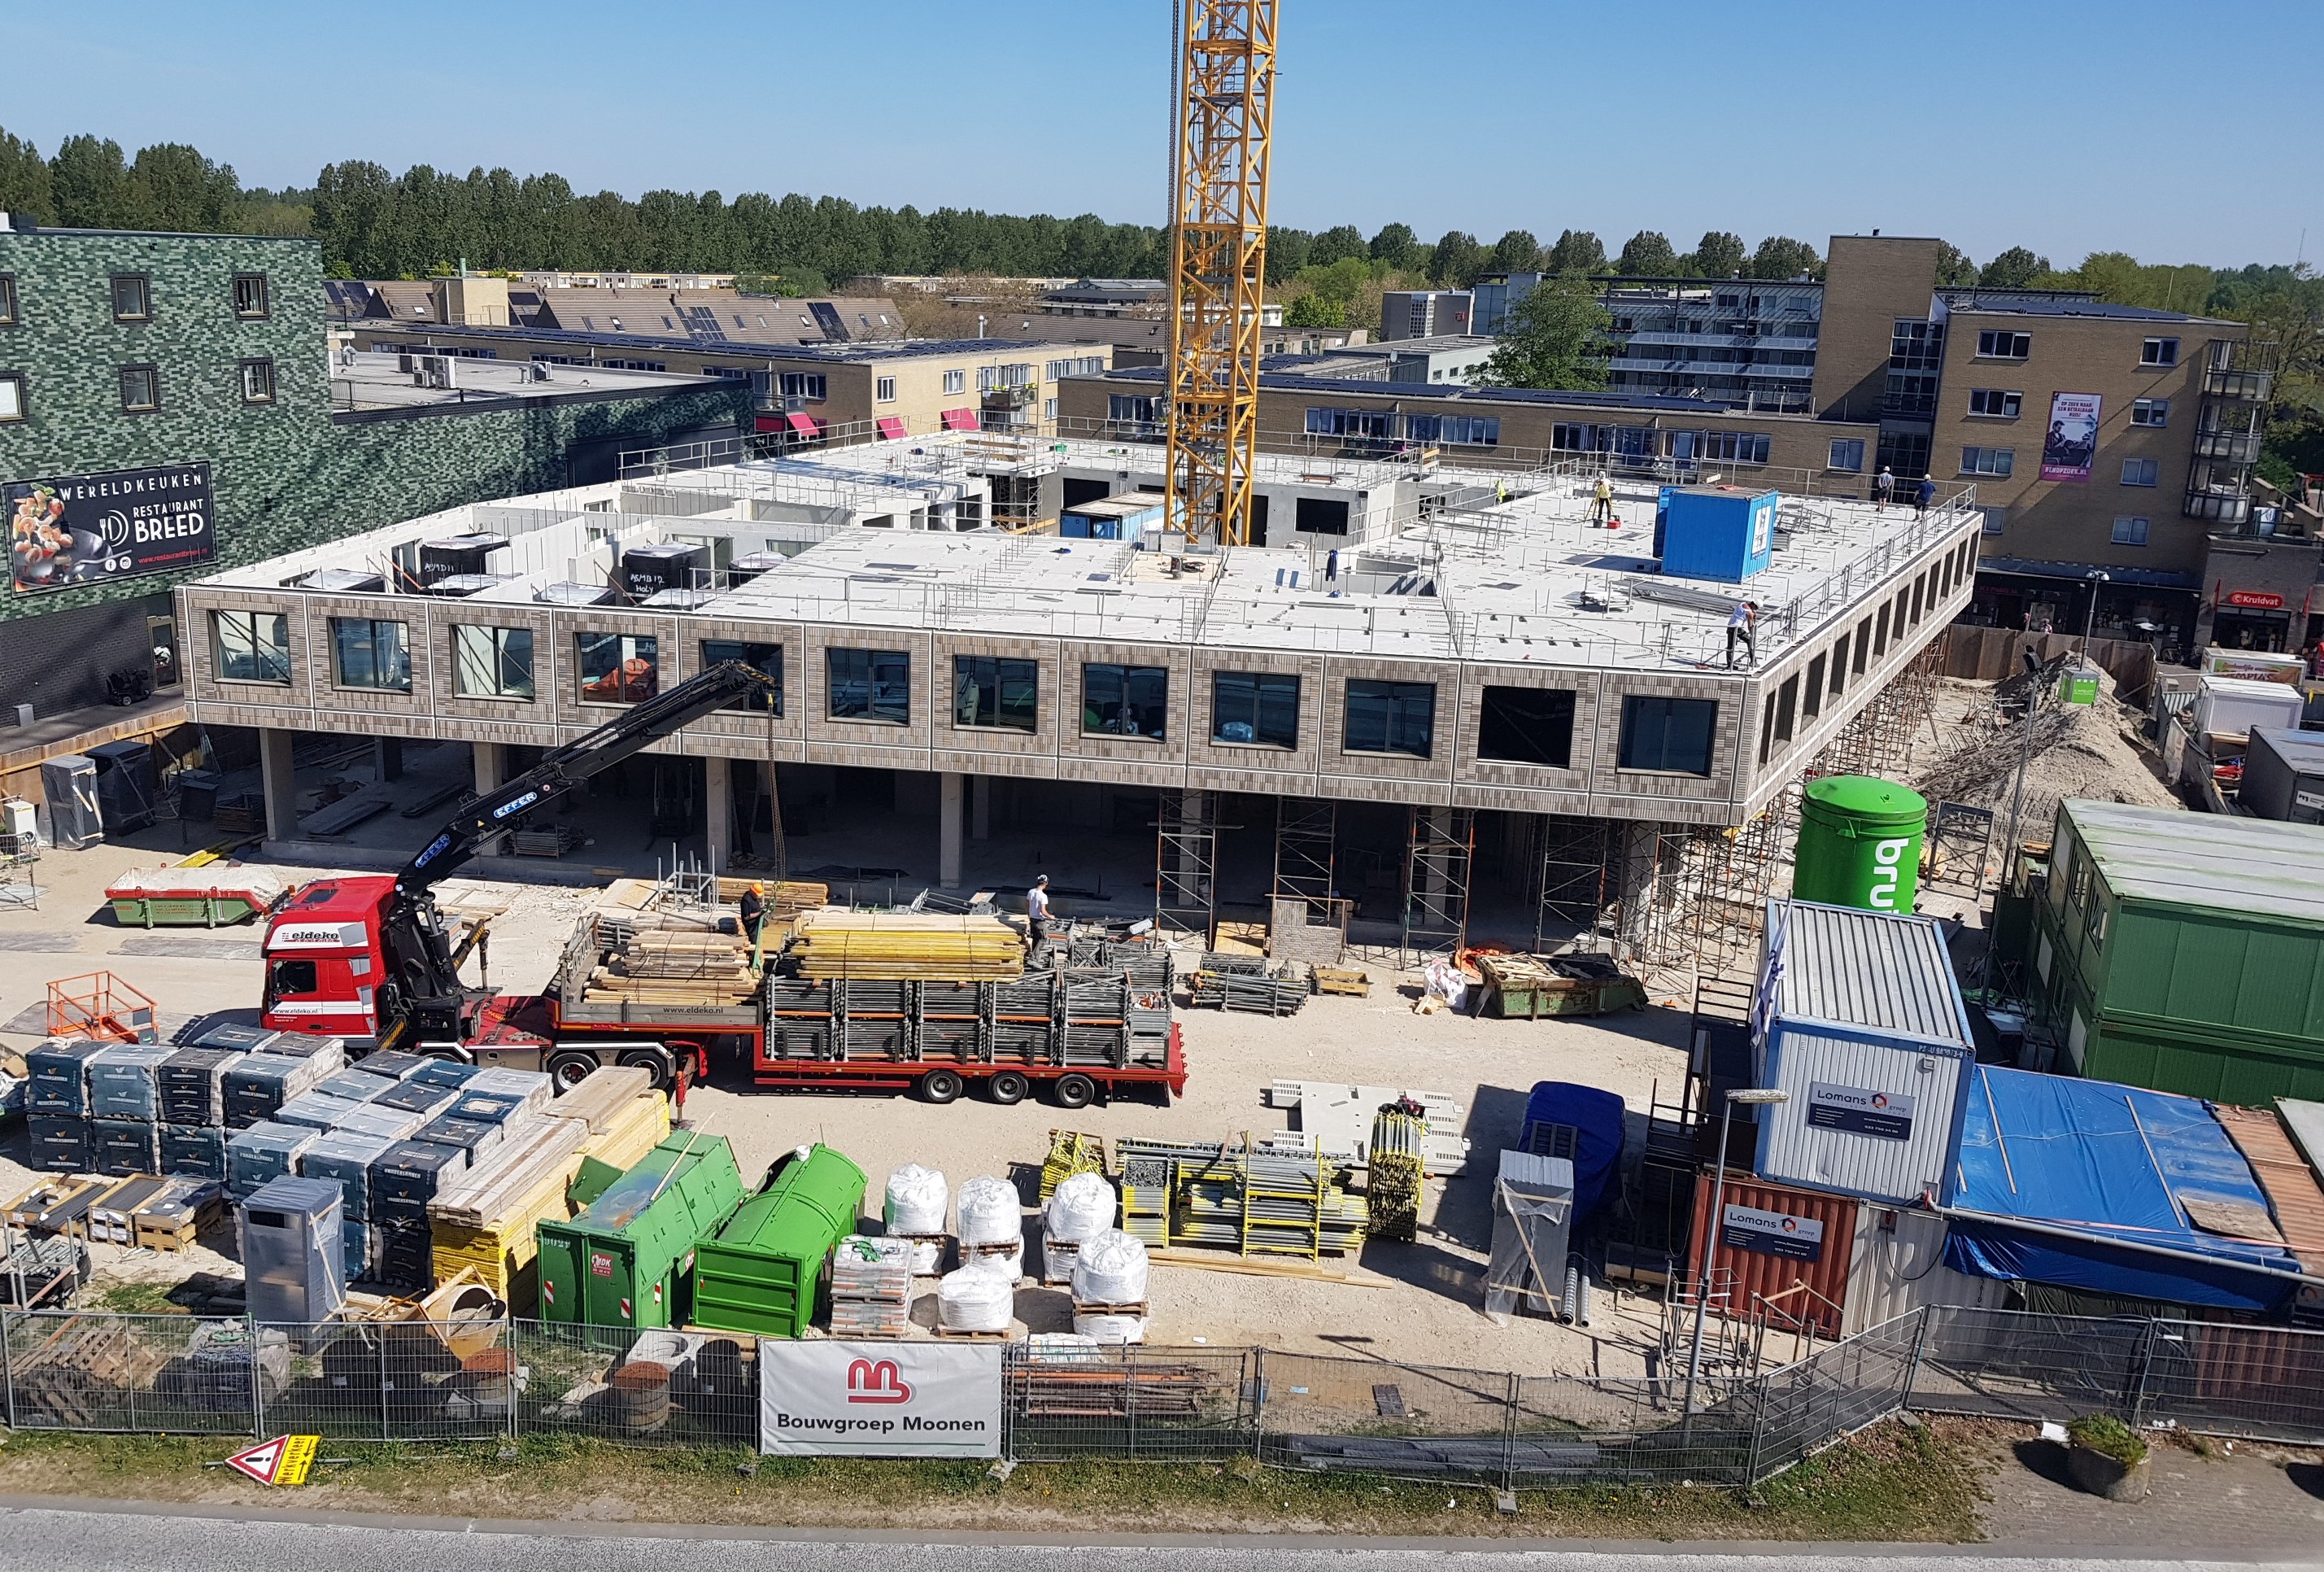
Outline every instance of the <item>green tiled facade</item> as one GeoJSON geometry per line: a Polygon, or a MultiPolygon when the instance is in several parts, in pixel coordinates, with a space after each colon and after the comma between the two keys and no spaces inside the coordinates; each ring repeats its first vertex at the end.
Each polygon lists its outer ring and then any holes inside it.
{"type": "Polygon", "coordinates": [[[105,656],[89,661],[84,650],[100,624],[115,630],[115,652],[143,646],[144,616],[180,581],[464,503],[564,485],[569,449],[600,437],[646,447],[679,433],[748,423],[747,386],[692,389],[657,396],[555,393],[484,406],[449,404],[387,411],[332,411],[320,250],[311,240],[51,230],[0,234],[0,274],[14,278],[16,321],[0,327],[0,371],[24,377],[24,420],[0,422],[0,481],[205,460],[210,466],[217,559],[193,569],[27,595],[0,585],[0,706],[32,701],[44,713],[101,698],[105,656]],[[161,381],[158,412],[123,411],[120,367],[154,365],[161,381]],[[142,273],[149,282],[150,321],[116,322],[109,282],[115,273],[142,273]],[[244,403],[241,362],[271,359],[276,389],[272,404],[244,403]],[[268,312],[253,319],[237,316],[234,282],[239,273],[264,275],[268,312]]]}

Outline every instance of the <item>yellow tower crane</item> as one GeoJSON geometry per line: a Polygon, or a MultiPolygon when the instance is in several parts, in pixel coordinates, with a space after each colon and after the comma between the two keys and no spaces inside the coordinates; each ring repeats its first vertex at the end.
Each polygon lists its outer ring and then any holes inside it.
{"type": "Polygon", "coordinates": [[[1177,46],[1176,142],[1174,151],[1173,276],[1166,504],[1170,527],[1230,545],[1249,544],[1258,414],[1259,369],[1268,213],[1269,151],[1277,35],[1277,0],[1185,0],[1177,46]]]}

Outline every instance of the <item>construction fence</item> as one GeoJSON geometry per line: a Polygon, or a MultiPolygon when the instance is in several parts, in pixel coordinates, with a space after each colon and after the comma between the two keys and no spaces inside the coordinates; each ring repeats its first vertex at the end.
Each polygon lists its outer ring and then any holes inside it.
{"type": "MultiPolygon", "coordinates": [[[[2239,1325],[1934,1308],[1913,1311],[1768,1372],[1703,1380],[1690,1400],[1684,1377],[1542,1377],[1251,1348],[1006,1345],[1001,1363],[1001,1454],[1015,1461],[1254,1459],[1262,1466],[1513,1490],[1646,1484],[1750,1486],[1899,1410],[2030,1420],[2111,1411],[2136,1423],[2246,1439],[2324,1446],[2324,1333],[2239,1325]]],[[[348,1441],[513,1440],[526,1434],[580,1434],[639,1446],[757,1448],[761,1435],[756,1347],[752,1338],[498,1320],[270,1326],[235,1318],[55,1312],[0,1315],[0,1414],[13,1429],[256,1437],[300,1432],[348,1441]]]]}

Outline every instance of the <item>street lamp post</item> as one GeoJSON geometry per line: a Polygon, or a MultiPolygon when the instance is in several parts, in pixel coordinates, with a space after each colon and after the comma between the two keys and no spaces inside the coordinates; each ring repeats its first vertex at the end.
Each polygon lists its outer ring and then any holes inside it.
{"type": "Polygon", "coordinates": [[[2086,657],[2094,625],[2095,612],[2101,585],[2110,582],[2110,575],[2105,571],[2094,569],[2085,576],[2089,585],[2089,597],[2086,615],[2086,623],[2081,652],[2086,657]]]}
{"type": "Polygon", "coordinates": [[[1683,1407],[1683,1418],[1690,1422],[1695,1410],[1695,1398],[1704,1342],[1707,1300],[1720,1236],[1723,1207],[1723,1184],[1733,1107],[1738,1103],[1759,1106],[1788,1102],[1790,1094],[1777,1089],[1735,1089],[1726,1093],[1715,1162],[1714,1188],[1706,1225],[1702,1262],[1697,1283],[1692,1350],[1683,1407]]]}

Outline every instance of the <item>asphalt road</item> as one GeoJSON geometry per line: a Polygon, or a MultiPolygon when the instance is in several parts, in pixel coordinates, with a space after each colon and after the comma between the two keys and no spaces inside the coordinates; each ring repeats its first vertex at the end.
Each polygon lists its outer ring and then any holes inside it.
{"type": "Polygon", "coordinates": [[[409,1524],[377,1518],[312,1521],[188,1516],[147,1510],[93,1511],[0,1507],[0,1567],[40,1568],[42,1572],[538,1572],[546,1562],[564,1572],[629,1572],[650,1557],[669,1556],[696,1572],[1083,1572],[1102,1558],[1108,1572],[1459,1572],[1443,1563],[1475,1562],[1489,1572],[1831,1572],[1849,1562],[1877,1559],[1886,1572],[2195,1572],[2213,1567],[2307,1565],[2282,1557],[2223,1561],[2159,1558],[2131,1551],[2118,1557],[2011,1557],[1971,1548],[1958,1551],[1906,1547],[1619,1549],[1474,1548],[1476,1542],[1181,1539],[1135,1543],[1008,1541],[984,1536],[931,1537],[668,1529],[627,1530],[598,1525],[541,1524],[535,1532],[438,1519],[409,1524]]]}

